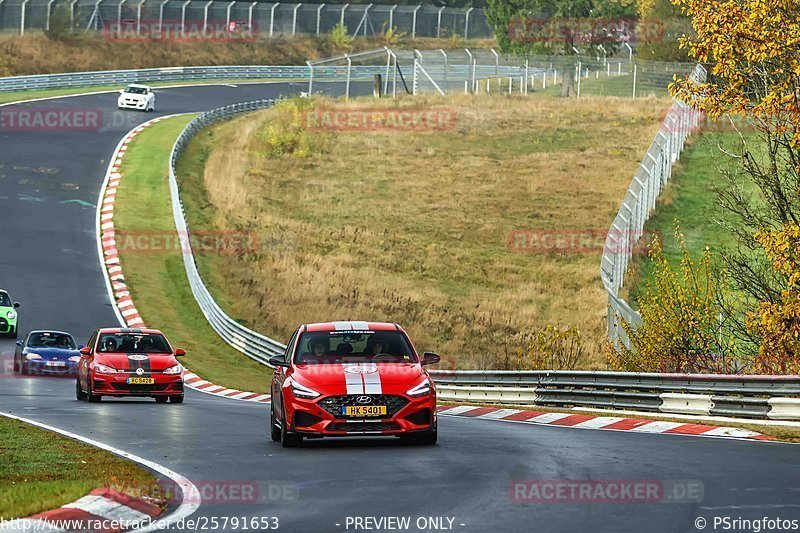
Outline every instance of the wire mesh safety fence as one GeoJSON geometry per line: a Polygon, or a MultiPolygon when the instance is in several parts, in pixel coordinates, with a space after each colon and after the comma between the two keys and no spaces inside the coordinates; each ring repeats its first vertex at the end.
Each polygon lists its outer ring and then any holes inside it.
{"type": "Polygon", "coordinates": [[[156,25],[176,23],[186,30],[195,25],[202,27],[212,24],[234,32],[246,29],[261,37],[301,35],[324,35],[340,24],[346,27],[348,34],[369,37],[391,30],[411,37],[458,38],[486,38],[494,36],[482,9],[441,7],[417,5],[371,5],[284,3],[184,0],[0,0],[0,31],[20,34],[47,29],[57,9],[62,11],[69,20],[69,28],[76,30],[110,32],[129,30],[141,34],[156,25]]]}

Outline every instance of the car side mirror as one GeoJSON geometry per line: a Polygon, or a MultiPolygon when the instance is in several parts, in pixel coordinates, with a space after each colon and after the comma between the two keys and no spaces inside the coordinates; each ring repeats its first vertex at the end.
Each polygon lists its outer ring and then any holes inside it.
{"type": "Polygon", "coordinates": [[[81,355],[85,356],[89,356],[91,352],[90,348],[88,347],[82,347],[80,350],[81,355]]]}
{"type": "Polygon", "coordinates": [[[84,348],[87,345],[82,344],[81,343],[78,347],[79,350],[84,348]]]}
{"type": "Polygon", "coordinates": [[[14,302],[13,305],[14,308],[18,308],[22,305],[18,302],[14,302]]]}
{"type": "Polygon", "coordinates": [[[14,343],[18,346],[22,347],[24,345],[23,341],[19,340],[14,343]]]}
{"type": "Polygon", "coordinates": [[[185,356],[186,355],[186,351],[183,349],[178,348],[177,350],[176,348],[174,355],[177,357],[185,356]]]}
{"type": "Polygon", "coordinates": [[[441,359],[439,355],[432,352],[426,352],[423,354],[422,365],[427,365],[439,363],[441,359]]]}
{"type": "Polygon", "coordinates": [[[284,358],[284,356],[280,355],[276,356],[274,356],[269,359],[269,364],[273,366],[282,367],[289,367],[290,365],[284,358]]]}

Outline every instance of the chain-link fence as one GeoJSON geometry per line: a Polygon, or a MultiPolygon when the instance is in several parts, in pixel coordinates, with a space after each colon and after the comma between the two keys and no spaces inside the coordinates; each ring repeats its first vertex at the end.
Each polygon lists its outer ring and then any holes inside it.
{"type": "Polygon", "coordinates": [[[176,26],[181,37],[196,28],[206,33],[210,31],[247,32],[259,37],[327,34],[339,24],[345,26],[349,35],[372,36],[391,30],[411,37],[460,38],[486,38],[494,36],[482,9],[440,7],[416,5],[371,5],[240,2],[191,0],[0,0],[0,32],[21,34],[48,29],[57,11],[59,23],[74,30],[98,31],[113,35],[128,31],[140,36],[176,26]]]}
{"type": "Polygon", "coordinates": [[[385,48],[308,62],[311,72],[308,92],[313,92],[314,79],[327,75],[334,69],[345,79],[353,78],[355,72],[370,72],[380,76],[380,84],[383,94],[435,92],[442,94],[458,92],[477,94],[516,94],[535,95],[643,97],[651,95],[667,96],[669,85],[676,75],[680,77],[692,72],[694,64],[635,60],[631,55],[606,57],[512,55],[501,54],[492,49],[424,50],[398,50],[385,48]]]}

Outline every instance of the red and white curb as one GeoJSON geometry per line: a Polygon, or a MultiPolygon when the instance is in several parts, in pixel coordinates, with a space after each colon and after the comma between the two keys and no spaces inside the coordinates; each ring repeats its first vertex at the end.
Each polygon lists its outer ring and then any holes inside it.
{"type": "Polygon", "coordinates": [[[186,371],[184,375],[184,381],[185,385],[198,391],[223,397],[237,400],[266,403],[270,403],[270,395],[237,390],[223,387],[212,383],[201,378],[192,372],[186,371]]]}
{"type": "MultiPolygon", "coordinates": [[[[134,303],[127,286],[120,261],[113,218],[117,191],[123,177],[120,168],[129,146],[136,136],[150,126],[174,115],[154,118],[133,129],[125,135],[112,156],[106,175],[98,206],[99,253],[107,278],[108,289],[119,321],[122,326],[141,328],[147,327],[134,303]]],[[[187,369],[184,374],[184,383],[187,387],[212,395],[243,401],[266,403],[270,401],[270,395],[249,392],[223,387],[203,379],[187,369]]]]}
{"type": "Polygon", "coordinates": [[[94,489],[87,495],[58,509],[37,514],[27,518],[10,521],[0,525],[0,531],[39,531],[62,532],[87,530],[109,532],[126,531],[151,522],[162,513],[162,509],[158,506],[140,499],[136,499],[111,489],[94,489]]]}
{"type": "Polygon", "coordinates": [[[770,437],[757,432],[739,428],[632,418],[551,412],[547,412],[462,405],[463,406],[438,406],[437,411],[439,415],[483,419],[488,419],[527,424],[546,425],[584,429],[619,431],[626,431],[638,433],[674,434],[706,437],[729,438],[752,440],[771,440],[770,437]]]}

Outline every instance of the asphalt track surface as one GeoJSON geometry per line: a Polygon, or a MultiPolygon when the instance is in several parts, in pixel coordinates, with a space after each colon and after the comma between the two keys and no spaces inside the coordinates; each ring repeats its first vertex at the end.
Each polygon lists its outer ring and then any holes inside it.
{"type": "MultiPolygon", "coordinates": [[[[350,439],[313,441],[298,449],[284,449],[268,439],[268,406],[219,398],[189,390],[185,405],[157,405],[151,400],[105,400],[98,405],[75,401],[73,379],[14,376],[11,368],[14,340],[0,339],[0,409],[95,439],[171,468],[201,486],[223,490],[204,503],[193,517],[279,517],[280,531],[366,531],[347,524],[348,517],[411,517],[410,531],[417,531],[418,517],[452,517],[452,530],[473,532],[696,531],[695,520],[702,516],[712,532],[714,517],[800,520],[800,448],[792,445],[691,437],[587,430],[440,417],[440,444],[434,447],[407,446],[394,439],[350,439]],[[580,502],[521,503],[513,501],[509,489],[515,480],[651,481],[693,489],[689,502],[586,503],[580,502]],[[258,486],[256,498],[239,497],[231,490],[258,486]]],[[[138,123],[159,115],[206,110],[230,103],[297,92],[303,87],[284,84],[159,88],[157,113],[115,112],[115,94],[75,97],[25,104],[31,107],[100,109],[104,118],[104,128],[91,131],[0,131],[0,285],[21,303],[22,330],[53,328],[69,330],[83,342],[93,328],[117,324],[108,298],[96,250],[95,204],[110,155],[122,136],[138,123]]],[[[377,526],[370,531],[391,531],[377,526]]]]}

